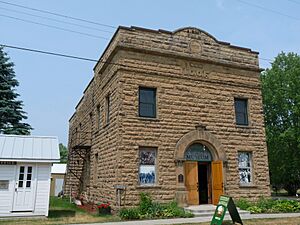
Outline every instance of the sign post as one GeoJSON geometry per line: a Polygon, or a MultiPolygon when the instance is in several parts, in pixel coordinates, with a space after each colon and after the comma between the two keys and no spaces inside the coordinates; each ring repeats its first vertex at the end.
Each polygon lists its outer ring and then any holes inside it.
{"type": "Polygon", "coordinates": [[[223,196],[220,196],[219,202],[217,206],[213,217],[210,225],[222,225],[227,209],[228,210],[234,224],[236,222],[242,225],[244,225],[243,224],[237,209],[231,197],[222,195],[223,196]]]}

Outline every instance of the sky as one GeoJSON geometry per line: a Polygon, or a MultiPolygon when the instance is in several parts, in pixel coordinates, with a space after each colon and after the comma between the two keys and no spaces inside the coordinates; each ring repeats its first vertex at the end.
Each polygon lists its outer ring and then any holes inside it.
{"type": "MultiPolygon", "coordinates": [[[[264,0],[190,0],[183,1],[175,0],[112,0],[108,1],[100,0],[77,1],[73,0],[0,0],[0,44],[10,45],[95,59],[99,59],[118,25],[127,26],[136,26],[154,29],[163,29],[172,31],[182,27],[193,26],[206,31],[221,41],[248,48],[260,52],[260,68],[267,68],[271,66],[270,62],[280,51],[300,53],[300,0],[280,0],[276,1],[264,0]],[[22,6],[92,21],[98,24],[93,24],[71,19],[11,5],[6,3],[18,4],[22,6]],[[35,23],[24,22],[20,20],[27,20],[35,23]],[[74,24],[66,24],[58,21],[68,22],[74,24]],[[104,24],[109,26],[100,26],[99,24],[104,24]],[[41,17],[51,18],[51,20],[41,17]]],[[[28,115],[27,121],[34,129],[31,134],[42,136],[57,136],[62,143],[66,145],[68,138],[68,121],[74,112],[76,106],[93,75],[94,62],[64,58],[6,48],[5,49],[15,66],[16,77],[20,84],[17,90],[24,105],[24,109],[28,115]]]]}

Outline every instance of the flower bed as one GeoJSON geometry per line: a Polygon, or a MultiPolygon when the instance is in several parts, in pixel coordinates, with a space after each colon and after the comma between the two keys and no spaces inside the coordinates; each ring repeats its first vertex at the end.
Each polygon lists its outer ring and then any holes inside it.
{"type": "Polygon", "coordinates": [[[184,218],[189,217],[193,217],[193,214],[186,212],[182,208],[178,207],[176,202],[171,202],[167,204],[162,204],[155,202],[153,202],[151,198],[148,194],[142,193],[141,192],[140,199],[140,203],[138,207],[132,208],[124,208],[120,210],[119,215],[122,219],[130,220],[143,219],[164,218],[176,218],[180,217],[184,218]]]}
{"type": "Polygon", "coordinates": [[[245,199],[240,199],[237,201],[237,205],[240,209],[249,211],[252,213],[287,213],[300,212],[300,202],[293,200],[277,200],[261,198],[259,201],[255,202],[251,202],[245,199]]]}
{"type": "Polygon", "coordinates": [[[98,209],[99,215],[110,215],[111,213],[111,207],[109,203],[99,203],[98,205],[97,203],[97,207],[98,209]]]}

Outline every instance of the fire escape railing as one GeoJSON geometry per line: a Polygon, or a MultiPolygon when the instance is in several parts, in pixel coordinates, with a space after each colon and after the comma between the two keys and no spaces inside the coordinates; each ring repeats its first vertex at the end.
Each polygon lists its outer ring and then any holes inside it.
{"type": "MultiPolygon", "coordinates": [[[[91,148],[92,137],[92,133],[90,132],[78,131],[72,134],[70,138],[69,147],[68,163],[68,167],[67,172],[71,173],[74,177],[78,179],[80,183],[84,183],[81,177],[83,171],[84,163],[87,159],[86,157],[89,152],[91,148]],[[82,163],[78,163],[78,156],[81,160],[82,158],[82,163]]],[[[69,179],[71,179],[70,176],[69,179]]]]}

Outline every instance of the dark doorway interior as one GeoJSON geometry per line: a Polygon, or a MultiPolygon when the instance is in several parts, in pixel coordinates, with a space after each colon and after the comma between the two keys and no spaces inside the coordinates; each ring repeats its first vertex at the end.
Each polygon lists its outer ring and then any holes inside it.
{"type": "Polygon", "coordinates": [[[198,163],[198,175],[199,193],[199,200],[200,204],[208,204],[208,163],[198,163]]]}

